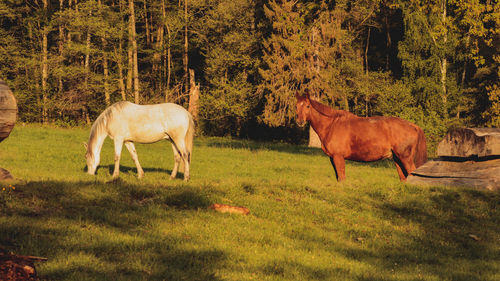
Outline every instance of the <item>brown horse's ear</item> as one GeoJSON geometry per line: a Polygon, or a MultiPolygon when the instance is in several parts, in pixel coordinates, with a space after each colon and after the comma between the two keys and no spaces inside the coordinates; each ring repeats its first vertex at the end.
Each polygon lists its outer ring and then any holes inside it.
{"type": "Polygon", "coordinates": [[[301,97],[298,92],[298,91],[295,92],[295,96],[297,99],[301,98],[301,97]]]}

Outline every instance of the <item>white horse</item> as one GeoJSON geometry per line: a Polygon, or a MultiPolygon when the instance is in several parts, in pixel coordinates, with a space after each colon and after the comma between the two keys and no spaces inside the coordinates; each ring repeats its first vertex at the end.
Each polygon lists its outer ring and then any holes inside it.
{"type": "Polygon", "coordinates": [[[115,156],[114,160],[115,162],[113,178],[119,177],[119,164],[122,147],[124,143],[130,153],[137,168],[139,178],[143,177],[144,172],[138,160],[137,154],[133,142],[144,143],[153,143],[165,139],[169,140],[172,144],[174,155],[174,166],[171,175],[172,179],[176,177],[179,165],[182,159],[184,162],[184,181],[189,180],[189,173],[192,150],[194,131],[194,123],[191,114],[185,109],[177,104],[167,103],[152,105],[139,105],[125,101],[121,101],[110,106],[101,113],[92,126],[88,143],[85,146],[87,151],[86,156],[86,160],[89,174],[94,175],[100,160],[100,154],[103,143],[107,136],[114,140],[115,156]]]}

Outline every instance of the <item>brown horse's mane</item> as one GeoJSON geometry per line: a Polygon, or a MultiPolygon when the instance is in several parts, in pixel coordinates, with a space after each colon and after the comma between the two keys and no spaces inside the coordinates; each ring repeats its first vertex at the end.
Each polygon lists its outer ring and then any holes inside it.
{"type": "Polygon", "coordinates": [[[344,110],[336,110],[330,107],[319,102],[313,100],[309,98],[310,103],[313,108],[321,114],[328,117],[332,118],[347,117],[347,118],[357,116],[352,113],[344,110]]]}

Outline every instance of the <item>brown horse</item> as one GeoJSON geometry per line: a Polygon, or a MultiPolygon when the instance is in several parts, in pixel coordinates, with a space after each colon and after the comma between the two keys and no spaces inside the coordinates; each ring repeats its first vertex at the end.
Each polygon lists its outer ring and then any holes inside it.
{"type": "Polygon", "coordinates": [[[345,159],[357,161],[369,162],[392,157],[395,163],[401,181],[406,181],[407,176],[418,167],[424,164],[427,160],[426,140],[422,129],[410,122],[396,117],[359,117],[349,112],[342,110],[335,110],[318,102],[311,100],[308,94],[301,96],[296,94],[297,123],[302,127],[308,121],[321,140],[323,152],[329,156],[336,174],[337,180],[341,181],[345,179],[345,159]]]}

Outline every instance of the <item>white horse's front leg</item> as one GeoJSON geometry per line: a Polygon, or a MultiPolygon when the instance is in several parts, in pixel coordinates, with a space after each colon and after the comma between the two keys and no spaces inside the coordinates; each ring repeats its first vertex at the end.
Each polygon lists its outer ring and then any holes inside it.
{"type": "Polygon", "coordinates": [[[123,143],[123,139],[116,138],[114,139],[115,153],[115,159],[114,157],[115,163],[113,175],[113,178],[117,178],[119,175],[119,165],[123,143]]]}
{"type": "Polygon", "coordinates": [[[132,142],[125,142],[125,145],[128,150],[129,151],[134,162],[137,168],[138,176],[138,178],[142,178],[144,176],[144,172],[139,162],[135,146],[132,142]]]}
{"type": "Polygon", "coordinates": [[[172,144],[172,148],[174,156],[174,166],[172,170],[170,178],[173,179],[175,179],[178,171],[179,165],[181,160],[181,156],[177,150],[174,144],[172,144]]]}

